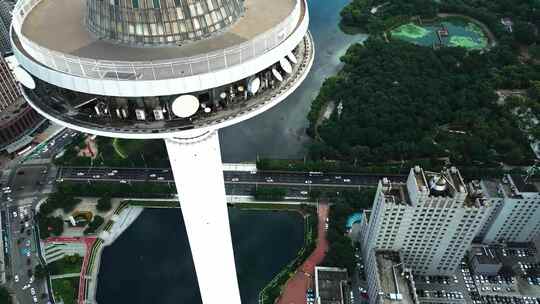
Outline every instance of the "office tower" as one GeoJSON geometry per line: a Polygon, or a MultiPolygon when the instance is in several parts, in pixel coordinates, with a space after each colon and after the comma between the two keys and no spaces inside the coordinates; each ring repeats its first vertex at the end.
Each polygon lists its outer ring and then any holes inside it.
{"type": "Polygon", "coordinates": [[[427,172],[417,166],[410,171],[406,184],[397,184],[385,179],[379,182],[372,211],[370,215],[363,224],[362,231],[362,247],[366,260],[371,251],[400,251],[404,264],[414,273],[424,275],[449,275],[453,273],[461,261],[476,235],[486,220],[490,205],[477,183],[465,184],[458,170],[454,167],[438,172],[427,172]]]}
{"type": "Polygon", "coordinates": [[[500,182],[488,181],[483,181],[485,188],[489,190],[489,197],[496,202],[489,218],[484,227],[480,236],[484,244],[509,243],[507,242],[520,243],[533,242],[540,234],[540,187],[528,178],[518,175],[514,175],[506,174],[500,182]]]}
{"type": "Polygon", "coordinates": [[[177,188],[203,302],[207,304],[223,303],[234,304],[240,303],[225,196],[219,141],[217,133],[218,129],[246,120],[271,108],[293,92],[306,77],[314,58],[313,42],[308,30],[309,17],[306,0],[120,0],[116,1],[88,0],[20,0],[14,8],[12,38],[14,53],[20,63],[19,72],[25,98],[40,113],[54,122],[73,129],[102,136],[143,139],[156,138],[165,139],[177,188]]]}

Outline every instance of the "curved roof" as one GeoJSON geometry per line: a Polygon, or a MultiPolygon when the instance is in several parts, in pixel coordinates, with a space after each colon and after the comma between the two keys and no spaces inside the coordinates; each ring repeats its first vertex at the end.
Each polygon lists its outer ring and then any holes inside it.
{"type": "Polygon", "coordinates": [[[21,31],[24,36],[34,43],[49,50],[78,57],[98,60],[119,61],[149,61],[164,60],[194,56],[222,50],[247,42],[279,25],[290,16],[298,6],[299,0],[245,0],[244,4],[245,10],[244,16],[219,35],[214,35],[209,38],[191,42],[180,46],[137,47],[124,44],[113,43],[107,40],[99,39],[89,31],[83,21],[85,17],[86,0],[41,0],[29,13],[23,21],[21,31]]]}
{"type": "Polygon", "coordinates": [[[122,43],[154,45],[167,44],[180,44],[186,41],[204,39],[213,33],[224,29],[240,18],[244,11],[243,0],[117,0],[113,1],[93,0],[87,0],[86,21],[88,29],[98,37],[122,43]]]}

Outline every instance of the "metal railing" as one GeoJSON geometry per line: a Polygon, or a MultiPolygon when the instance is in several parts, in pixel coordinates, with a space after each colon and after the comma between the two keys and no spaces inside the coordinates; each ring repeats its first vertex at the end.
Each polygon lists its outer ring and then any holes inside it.
{"type": "Polygon", "coordinates": [[[32,9],[43,0],[19,0],[15,6],[13,13],[12,26],[24,50],[38,62],[54,70],[84,78],[99,79],[126,80],[135,81],[173,79],[208,73],[216,71],[248,61],[267,52],[281,43],[294,31],[301,17],[304,0],[298,0],[289,16],[277,25],[269,30],[260,34],[248,41],[238,45],[221,50],[195,56],[165,60],[149,61],[120,61],[96,60],[74,56],[45,48],[25,37],[22,31],[23,22],[32,9]]]}

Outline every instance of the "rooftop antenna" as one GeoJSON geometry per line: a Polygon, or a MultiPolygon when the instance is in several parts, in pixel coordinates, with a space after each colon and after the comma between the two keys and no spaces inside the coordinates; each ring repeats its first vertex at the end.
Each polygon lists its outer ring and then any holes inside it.
{"type": "Polygon", "coordinates": [[[540,172],[539,162],[537,161],[536,163],[527,169],[527,174],[524,180],[525,183],[527,183],[530,178],[534,175],[540,172]]]}

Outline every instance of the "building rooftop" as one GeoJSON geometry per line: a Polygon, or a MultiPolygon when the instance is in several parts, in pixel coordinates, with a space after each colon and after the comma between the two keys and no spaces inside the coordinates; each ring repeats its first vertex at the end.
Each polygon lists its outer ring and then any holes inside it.
{"type": "Polygon", "coordinates": [[[499,183],[498,181],[488,180],[481,180],[480,184],[484,193],[485,193],[487,197],[492,198],[502,198],[501,192],[500,194],[499,191],[499,183]]]}
{"type": "Polygon", "coordinates": [[[508,175],[509,177],[510,182],[517,188],[517,191],[530,193],[539,192],[539,190],[536,186],[536,185],[531,182],[526,182],[524,178],[522,176],[515,174],[511,174],[513,175],[508,175]]]}
{"type": "Polygon", "coordinates": [[[383,193],[387,204],[388,203],[403,205],[411,205],[411,201],[405,184],[401,183],[393,183],[384,177],[382,181],[383,189],[383,193]]]}
{"type": "Polygon", "coordinates": [[[294,0],[275,0],[271,1],[257,0],[246,0],[244,4],[245,8],[245,15],[219,35],[178,46],[139,47],[117,44],[96,38],[87,28],[85,22],[86,0],[43,0],[32,9],[22,24],[22,34],[35,43],[42,47],[65,54],[79,57],[99,60],[122,61],[150,61],[182,58],[205,54],[229,48],[246,42],[274,28],[291,15],[299,2],[294,0]]]}
{"type": "Polygon", "coordinates": [[[413,174],[416,185],[418,191],[424,193],[429,193],[429,196],[442,197],[457,197],[459,195],[463,196],[467,193],[466,190],[465,184],[458,170],[454,167],[448,168],[450,169],[445,168],[439,172],[424,171],[420,166],[416,166],[411,170],[411,174],[413,174]]]}
{"type": "Polygon", "coordinates": [[[471,256],[477,260],[479,264],[501,264],[502,262],[500,258],[498,256],[497,250],[493,248],[493,249],[487,246],[472,246],[470,252],[471,250],[471,256]]]}
{"type": "Polygon", "coordinates": [[[407,271],[403,267],[399,253],[394,251],[377,251],[376,256],[379,284],[381,292],[382,304],[391,304],[402,303],[407,304],[417,303],[412,286],[412,275],[407,271]]]}
{"type": "Polygon", "coordinates": [[[316,296],[319,300],[318,304],[340,304],[345,303],[344,299],[346,295],[344,291],[348,279],[347,270],[342,268],[328,267],[321,267],[317,266],[315,269],[316,273],[316,290],[317,292],[316,296]]]}

